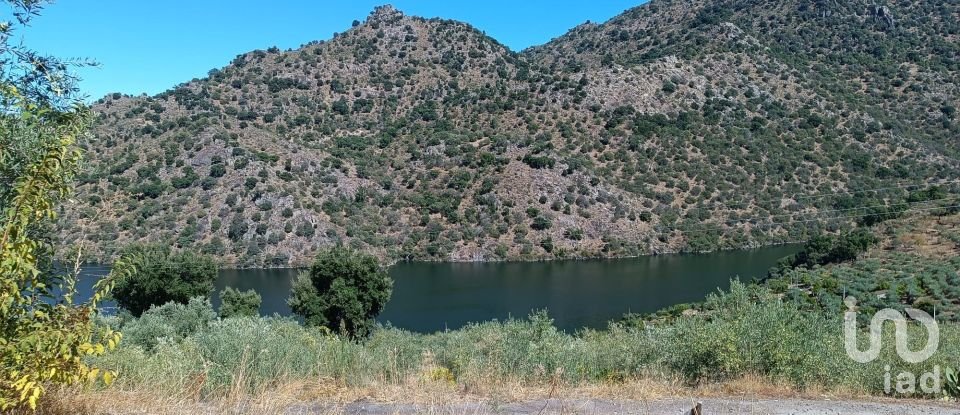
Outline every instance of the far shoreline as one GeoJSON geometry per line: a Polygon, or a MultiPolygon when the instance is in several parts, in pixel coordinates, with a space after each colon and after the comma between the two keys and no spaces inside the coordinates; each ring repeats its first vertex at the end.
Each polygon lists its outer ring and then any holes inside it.
{"type": "MultiPolygon", "coordinates": [[[[798,241],[785,241],[767,244],[748,245],[739,247],[719,248],[714,250],[697,252],[681,251],[663,251],[636,255],[582,256],[543,258],[532,258],[514,257],[499,259],[485,259],[477,260],[455,259],[393,259],[383,263],[387,269],[401,263],[429,263],[438,264],[442,263],[459,264],[516,263],[569,262],[613,260],[624,260],[648,257],[673,256],[685,256],[706,255],[736,251],[747,251],[768,248],[804,244],[806,240],[798,241]]],[[[309,268],[309,263],[302,264],[298,263],[279,266],[260,265],[252,266],[237,266],[233,263],[220,264],[219,270],[254,270],[258,269],[269,270],[303,270],[309,268]]],[[[85,260],[81,262],[81,266],[101,266],[112,267],[114,261],[85,260]]],[[[63,263],[72,263],[72,261],[63,261],[62,257],[57,259],[63,263]]]]}

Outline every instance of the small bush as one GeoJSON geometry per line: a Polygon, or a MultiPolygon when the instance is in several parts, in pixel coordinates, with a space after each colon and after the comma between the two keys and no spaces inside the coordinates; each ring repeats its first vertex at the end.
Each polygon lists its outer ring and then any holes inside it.
{"type": "Polygon", "coordinates": [[[309,238],[315,236],[315,228],[310,222],[304,221],[298,224],[295,231],[295,235],[302,237],[309,238]]]}
{"type": "Polygon", "coordinates": [[[544,230],[548,229],[552,227],[552,221],[548,218],[544,216],[538,216],[532,221],[531,228],[535,230],[544,230]]]}
{"type": "Polygon", "coordinates": [[[527,155],[523,157],[522,161],[531,167],[537,169],[550,169],[554,167],[557,161],[551,157],[547,156],[539,156],[527,155]]]}
{"type": "Polygon", "coordinates": [[[242,291],[236,290],[231,287],[226,287],[220,294],[221,304],[219,313],[222,318],[226,318],[242,316],[258,316],[262,300],[261,297],[256,291],[252,290],[242,291]]]}
{"type": "Polygon", "coordinates": [[[677,91],[677,85],[673,82],[668,80],[663,83],[662,87],[662,91],[668,94],[671,94],[677,91]]]}
{"type": "Polygon", "coordinates": [[[154,306],[142,314],[139,319],[135,319],[122,327],[124,345],[133,345],[141,347],[147,350],[152,350],[163,339],[178,341],[208,327],[217,317],[208,298],[194,297],[186,304],[170,302],[160,306],[154,306]]]}
{"type": "Polygon", "coordinates": [[[224,164],[219,163],[211,165],[209,175],[211,177],[218,178],[224,176],[226,173],[226,168],[224,164]]]}

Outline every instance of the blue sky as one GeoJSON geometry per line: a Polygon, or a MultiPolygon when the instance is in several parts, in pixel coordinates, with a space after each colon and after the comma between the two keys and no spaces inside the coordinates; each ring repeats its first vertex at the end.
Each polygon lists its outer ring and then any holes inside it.
{"type": "Polygon", "coordinates": [[[111,92],[155,94],[196,77],[203,77],[210,69],[224,66],[237,55],[252,50],[276,46],[282,49],[295,48],[310,41],[330,39],[333,33],[347,30],[354,19],[363,21],[375,6],[389,2],[408,15],[448,18],[468,22],[514,50],[544,43],[585,21],[603,22],[644,0],[613,0],[585,1],[563,0],[382,0],[316,1],[298,0],[255,1],[171,0],[152,1],[132,0],[62,0],[47,7],[32,25],[19,33],[26,44],[39,51],[61,57],[91,58],[99,62],[101,67],[80,70],[82,91],[93,100],[111,92]]]}

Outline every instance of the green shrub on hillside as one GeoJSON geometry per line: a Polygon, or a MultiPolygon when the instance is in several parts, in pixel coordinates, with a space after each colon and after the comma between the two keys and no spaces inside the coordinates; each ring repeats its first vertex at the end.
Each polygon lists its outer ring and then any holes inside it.
{"type": "Polygon", "coordinates": [[[853,260],[878,242],[878,238],[872,234],[870,230],[865,228],[858,229],[837,235],[824,234],[816,236],[807,242],[801,252],[781,260],[770,272],[771,277],[779,276],[788,269],[800,267],[813,268],[811,267],[844,262],[853,260]]]}
{"type": "Polygon", "coordinates": [[[530,227],[535,230],[544,230],[548,229],[552,227],[552,221],[548,217],[544,216],[536,216],[533,220],[530,227]]]}

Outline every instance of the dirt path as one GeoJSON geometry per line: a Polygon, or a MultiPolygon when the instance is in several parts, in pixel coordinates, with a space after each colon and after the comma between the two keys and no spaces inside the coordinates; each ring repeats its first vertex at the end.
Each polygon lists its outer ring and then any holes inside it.
{"type": "MultiPolygon", "coordinates": [[[[492,404],[445,404],[434,406],[377,403],[361,401],[338,407],[320,404],[299,405],[290,408],[285,412],[290,415],[324,413],[384,415],[395,414],[614,414],[647,414],[651,415],[668,414],[674,415],[689,414],[696,402],[687,400],[625,401],[595,400],[570,400],[550,399],[498,405],[492,404]]],[[[765,400],[706,399],[702,401],[702,415],[724,414],[817,415],[823,414],[864,415],[923,415],[960,414],[960,405],[934,402],[899,401],[825,401],[795,399],[765,400]]]]}

